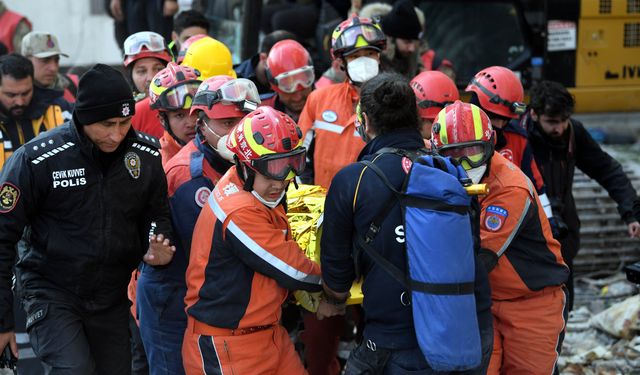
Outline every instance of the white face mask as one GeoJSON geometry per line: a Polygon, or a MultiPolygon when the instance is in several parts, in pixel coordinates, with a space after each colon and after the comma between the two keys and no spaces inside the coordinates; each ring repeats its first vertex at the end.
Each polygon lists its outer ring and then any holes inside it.
{"type": "Polygon", "coordinates": [[[474,184],[478,184],[484,175],[486,171],[487,167],[488,166],[484,165],[465,171],[474,184]]]}
{"type": "Polygon", "coordinates": [[[268,207],[272,209],[274,209],[280,202],[284,196],[285,195],[285,191],[283,189],[283,191],[279,197],[274,201],[269,201],[265,199],[261,196],[254,190],[250,192],[262,203],[268,207]]]}
{"type": "Polygon", "coordinates": [[[233,162],[233,157],[234,153],[227,148],[226,144],[228,137],[228,135],[223,135],[225,136],[220,137],[215,148],[212,147],[222,158],[228,161],[233,162]]]}
{"type": "Polygon", "coordinates": [[[362,83],[378,75],[379,69],[379,61],[370,57],[362,56],[353,60],[347,64],[347,69],[350,79],[354,82],[358,83],[362,83]]]}

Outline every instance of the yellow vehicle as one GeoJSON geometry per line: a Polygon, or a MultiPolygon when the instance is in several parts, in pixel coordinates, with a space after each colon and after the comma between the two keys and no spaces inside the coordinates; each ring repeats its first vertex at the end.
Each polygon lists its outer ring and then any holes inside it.
{"type": "Polygon", "coordinates": [[[640,0],[543,0],[495,1],[421,0],[417,6],[425,12],[426,22],[425,37],[429,44],[439,55],[452,61],[455,67],[457,85],[463,89],[475,72],[492,65],[500,65],[508,67],[519,74],[527,90],[536,80],[545,79],[557,81],[565,85],[576,97],[576,113],[599,112],[621,112],[640,111],[640,0]]]}

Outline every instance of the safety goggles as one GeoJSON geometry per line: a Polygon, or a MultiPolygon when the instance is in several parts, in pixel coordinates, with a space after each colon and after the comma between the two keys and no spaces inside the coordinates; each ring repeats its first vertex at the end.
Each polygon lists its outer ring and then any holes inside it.
{"type": "Polygon", "coordinates": [[[292,151],[284,154],[280,153],[276,154],[267,154],[258,159],[251,160],[251,167],[259,173],[270,178],[281,181],[292,178],[296,175],[300,175],[306,167],[306,150],[304,147],[300,147],[292,151]]]}
{"type": "Polygon", "coordinates": [[[300,68],[280,74],[274,78],[277,86],[280,90],[286,93],[294,93],[300,84],[303,88],[308,88],[312,86],[315,80],[315,74],[312,66],[305,66],[300,68]]]}
{"type": "Polygon", "coordinates": [[[525,103],[521,102],[511,102],[507,100],[502,98],[498,95],[493,93],[480,83],[474,78],[471,83],[476,86],[485,94],[491,98],[488,100],[492,103],[502,105],[507,107],[513,114],[521,115],[525,113],[527,107],[525,103]]]}
{"type": "Polygon", "coordinates": [[[224,83],[219,89],[212,91],[199,91],[195,97],[193,105],[203,105],[210,109],[217,103],[230,104],[238,105],[244,111],[251,111],[256,110],[260,101],[259,94],[257,88],[253,82],[247,79],[241,78],[224,83]]]}
{"type": "Polygon", "coordinates": [[[166,45],[163,37],[158,34],[151,32],[139,32],[128,37],[124,43],[124,55],[135,55],[141,52],[145,47],[148,51],[155,52],[161,52],[166,50],[166,45]]]}
{"type": "Polygon", "coordinates": [[[342,32],[336,40],[334,44],[334,49],[337,50],[350,47],[357,47],[358,37],[362,37],[369,45],[376,44],[386,41],[386,37],[382,30],[371,24],[359,24],[351,26],[342,32]]]}
{"type": "Polygon", "coordinates": [[[424,109],[436,107],[439,108],[443,108],[453,103],[452,101],[440,102],[438,102],[430,100],[422,100],[424,101],[419,101],[417,104],[419,108],[423,108],[424,109]]]}
{"type": "Polygon", "coordinates": [[[196,80],[189,81],[164,91],[158,98],[152,107],[153,109],[160,108],[170,110],[187,109],[191,107],[198,88],[201,82],[196,80]]]}
{"type": "Polygon", "coordinates": [[[450,157],[456,160],[466,169],[476,168],[487,163],[493,154],[493,142],[477,141],[473,141],[471,142],[466,142],[449,145],[445,145],[437,149],[437,153],[442,156],[450,157]],[[464,164],[465,162],[469,165],[468,166],[464,164]]]}

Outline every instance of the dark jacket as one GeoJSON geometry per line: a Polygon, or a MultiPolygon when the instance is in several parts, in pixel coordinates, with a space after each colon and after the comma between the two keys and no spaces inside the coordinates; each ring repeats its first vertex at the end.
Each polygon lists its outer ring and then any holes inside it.
{"type": "MultiPolygon", "coordinates": [[[[373,171],[367,170],[360,178],[364,165],[353,163],[339,171],[332,182],[326,199],[321,247],[321,259],[323,280],[329,288],[338,292],[347,292],[356,276],[352,252],[356,239],[367,231],[369,225],[386,206],[386,202],[395,199],[390,190],[373,171]],[[353,196],[358,188],[357,198],[353,196]]],[[[415,348],[417,344],[414,330],[411,306],[403,306],[400,296],[406,290],[371,259],[366,254],[362,254],[362,265],[365,321],[364,338],[373,340],[378,346],[388,348],[415,348]]],[[[385,258],[406,273],[406,254],[400,206],[396,204],[383,223],[373,245],[385,258]]],[[[424,147],[423,139],[417,130],[405,129],[378,136],[367,144],[360,155],[360,160],[373,160],[377,151],[385,147],[416,150],[424,147]]],[[[487,273],[478,261],[476,267],[476,302],[481,330],[491,324],[490,295],[487,273]]],[[[399,191],[406,175],[401,165],[401,157],[394,154],[385,154],[375,159],[374,164],[384,171],[391,182],[399,191]]]]}
{"type": "Polygon", "coordinates": [[[611,197],[618,205],[618,210],[622,219],[627,223],[635,221],[632,210],[637,194],[621,165],[600,147],[580,122],[571,118],[569,127],[561,140],[553,140],[544,133],[539,124],[534,123],[529,116],[526,120],[526,126],[529,132],[529,140],[532,147],[536,162],[543,176],[547,194],[552,204],[555,216],[559,215],[566,224],[569,230],[568,236],[561,240],[563,257],[567,263],[571,264],[579,249],[579,235],[580,223],[572,191],[575,168],[578,168],[605,188],[611,197]]]}
{"type": "Polygon", "coordinates": [[[132,270],[137,266],[148,247],[149,234],[153,231],[171,237],[166,181],[161,165],[157,139],[138,133],[131,129],[118,149],[111,153],[103,153],[85,136],[83,128],[70,121],[55,129],[40,135],[17,150],[8,161],[0,174],[0,260],[0,332],[13,329],[11,281],[11,269],[15,259],[15,246],[22,236],[24,228],[30,226],[30,235],[26,236],[27,250],[20,252],[16,266],[17,281],[23,296],[55,301],[57,295],[74,295],[95,310],[126,302],[126,291],[132,270]]]}
{"type": "Polygon", "coordinates": [[[251,80],[256,86],[260,95],[260,99],[263,100],[268,99],[275,95],[275,94],[269,85],[264,85],[258,80],[255,69],[259,62],[259,53],[250,58],[243,61],[234,67],[234,70],[237,74],[238,78],[245,78],[251,80]]]}

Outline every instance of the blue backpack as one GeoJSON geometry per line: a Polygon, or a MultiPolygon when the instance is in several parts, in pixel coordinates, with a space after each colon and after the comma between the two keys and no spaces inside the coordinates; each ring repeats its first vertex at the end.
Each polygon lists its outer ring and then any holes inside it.
{"type": "Polygon", "coordinates": [[[448,158],[426,155],[419,151],[412,152],[386,148],[377,153],[392,153],[410,158],[413,162],[400,192],[391,184],[382,170],[370,161],[359,162],[370,168],[393,192],[395,196],[375,218],[364,237],[358,238],[359,247],[410,292],[415,331],[419,346],[429,365],[436,371],[464,371],[480,366],[482,354],[474,291],[475,269],[475,256],[470,215],[471,199],[464,188],[463,184],[471,183],[462,167],[448,158]],[[398,202],[402,207],[408,267],[408,275],[389,262],[371,244],[389,212],[398,202]]]}

